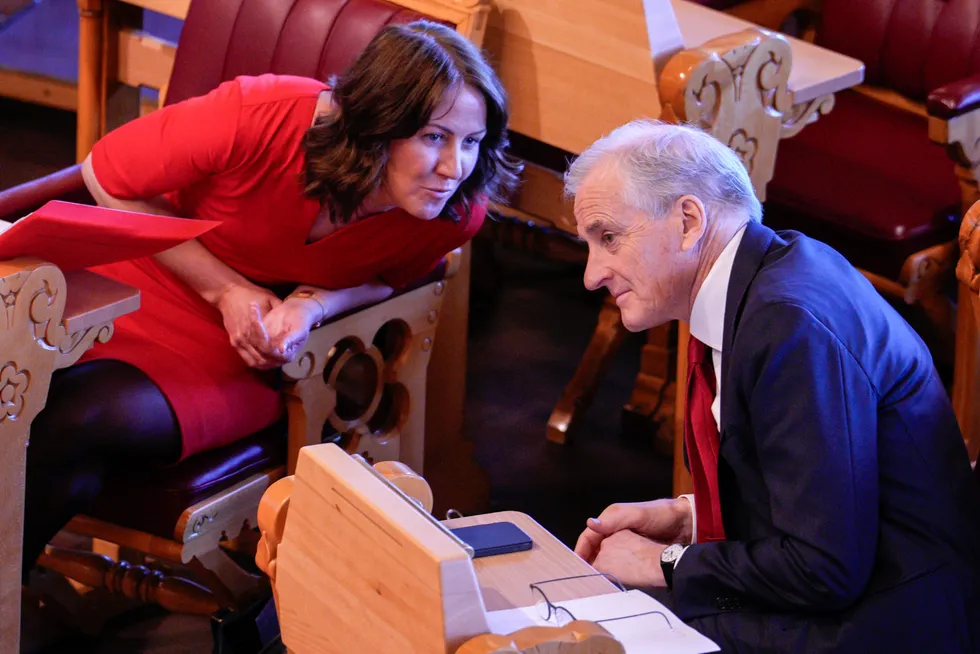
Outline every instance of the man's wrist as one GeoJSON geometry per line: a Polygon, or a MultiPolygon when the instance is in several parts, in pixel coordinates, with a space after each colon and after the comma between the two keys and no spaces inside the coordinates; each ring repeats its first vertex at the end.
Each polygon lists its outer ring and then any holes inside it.
{"type": "Polygon", "coordinates": [[[665,583],[668,588],[673,588],[673,576],[677,565],[686,550],[690,546],[675,543],[662,550],[660,563],[663,576],[665,583]]]}
{"type": "Polygon", "coordinates": [[[679,542],[686,544],[696,544],[696,515],[693,495],[688,494],[678,495],[675,501],[675,507],[681,527],[679,531],[679,542]]]}

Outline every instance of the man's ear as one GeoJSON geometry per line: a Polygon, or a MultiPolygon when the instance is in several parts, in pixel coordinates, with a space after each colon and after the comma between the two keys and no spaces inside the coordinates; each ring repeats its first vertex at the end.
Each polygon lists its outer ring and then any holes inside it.
{"type": "Polygon", "coordinates": [[[690,251],[698,244],[706,232],[706,213],[704,205],[695,195],[684,195],[678,199],[675,205],[675,211],[680,213],[682,224],[682,251],[690,251]]]}

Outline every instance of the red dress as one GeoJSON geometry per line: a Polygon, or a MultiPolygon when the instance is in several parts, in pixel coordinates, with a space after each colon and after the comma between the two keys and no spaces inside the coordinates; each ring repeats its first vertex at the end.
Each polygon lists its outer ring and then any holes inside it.
{"type": "MultiPolygon", "coordinates": [[[[301,283],[329,289],[348,288],[379,279],[397,288],[427,273],[449,252],[473,238],[483,222],[486,207],[478,206],[458,224],[445,219],[424,221],[398,209],[367,217],[310,244],[306,241],[320,210],[319,202],[301,193],[305,157],[300,140],[312,121],[318,94],[328,87],[313,79],[287,76],[240,77],[223,84],[207,95],[176,104],[119,127],[95,144],[92,154],[93,171],[107,193],[121,199],[145,199],[165,194],[183,216],[222,222],[199,239],[216,257],[258,285],[301,283]]],[[[82,360],[111,359],[124,361],[141,369],[162,389],[178,418],[183,440],[182,457],[231,443],[277,421],[284,409],[270,374],[249,368],[230,344],[219,312],[152,257],[95,267],[96,272],[141,289],[141,309],[117,320],[113,339],[90,350],[82,360]]]]}

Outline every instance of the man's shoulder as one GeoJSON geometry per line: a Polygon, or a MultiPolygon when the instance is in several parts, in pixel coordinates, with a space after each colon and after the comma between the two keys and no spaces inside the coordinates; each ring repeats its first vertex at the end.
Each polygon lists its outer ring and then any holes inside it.
{"type": "Polygon", "coordinates": [[[878,304],[882,301],[867,279],[841,255],[828,245],[795,231],[777,231],[774,236],[746,293],[746,303],[756,305],[782,305],[803,307],[818,317],[835,315],[849,303],[878,304]]]}
{"type": "Polygon", "coordinates": [[[776,232],[757,272],[746,292],[739,323],[742,327],[751,322],[754,326],[748,330],[736,329],[735,336],[758,343],[787,338],[798,338],[806,331],[818,338],[829,337],[860,364],[876,370],[887,378],[886,370],[905,368],[915,362],[925,363],[931,361],[928,349],[910,326],[879,294],[866,277],[830,246],[799,233],[776,232]]]}

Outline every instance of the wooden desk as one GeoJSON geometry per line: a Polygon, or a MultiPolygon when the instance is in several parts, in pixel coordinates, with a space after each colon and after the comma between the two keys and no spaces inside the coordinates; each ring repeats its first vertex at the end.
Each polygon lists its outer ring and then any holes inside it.
{"type": "Polygon", "coordinates": [[[139,305],[139,291],[86,271],[64,274],[52,265],[26,258],[0,262],[0,296],[5,310],[0,316],[0,344],[6,363],[0,365],[0,524],[4,525],[0,532],[0,653],[19,652],[23,518],[27,447],[31,422],[45,405],[52,371],[73,365],[95,342],[106,342],[112,335],[114,319],[136,310],[139,305]]]}
{"type": "MultiPolygon", "coordinates": [[[[825,95],[834,93],[861,84],[864,76],[864,65],[861,61],[792,37],[787,37],[791,47],[793,59],[788,87],[793,96],[793,104],[806,103],[825,95]]],[[[731,15],[685,0],[670,0],[679,25],[683,41],[687,47],[693,47],[707,42],[722,35],[735,33],[756,25],[731,15]]]]}
{"type": "MultiPolygon", "coordinates": [[[[596,574],[596,570],[578,556],[528,515],[513,510],[443,521],[446,526],[452,528],[503,521],[513,522],[530,536],[534,543],[531,550],[475,559],[473,563],[481,589],[486,609],[491,611],[529,606],[533,604],[529,583],[572,576],[596,574]]],[[[604,577],[568,581],[555,585],[553,601],[561,601],[619,591],[616,587],[604,577]]],[[[549,588],[548,593],[550,598],[553,590],[549,588]]]]}

